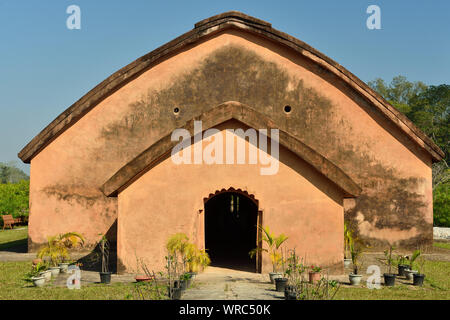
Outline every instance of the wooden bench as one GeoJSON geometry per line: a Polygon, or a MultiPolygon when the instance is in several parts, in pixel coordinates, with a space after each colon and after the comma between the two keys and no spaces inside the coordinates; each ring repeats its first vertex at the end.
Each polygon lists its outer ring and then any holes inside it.
{"type": "Polygon", "coordinates": [[[2,215],[3,223],[3,229],[4,231],[5,227],[10,227],[12,229],[14,224],[16,223],[14,217],[13,219],[12,215],[2,215]]]}

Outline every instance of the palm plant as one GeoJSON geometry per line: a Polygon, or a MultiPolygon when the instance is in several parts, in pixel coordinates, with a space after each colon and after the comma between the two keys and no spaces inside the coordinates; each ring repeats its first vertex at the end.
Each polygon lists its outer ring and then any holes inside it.
{"type": "Polygon", "coordinates": [[[285,234],[281,234],[276,237],[274,233],[270,232],[269,227],[264,227],[258,226],[263,232],[263,241],[268,245],[268,249],[262,248],[255,248],[248,253],[252,259],[255,255],[255,254],[261,251],[268,252],[270,258],[273,266],[273,272],[277,272],[278,266],[282,260],[282,255],[279,251],[280,247],[288,238],[285,234]]]}
{"type": "Polygon", "coordinates": [[[391,245],[390,245],[388,250],[385,250],[384,252],[385,258],[385,262],[388,267],[388,274],[392,274],[391,270],[392,266],[392,265],[395,261],[395,260],[392,256],[392,254],[395,249],[396,248],[391,245]]]}
{"type": "Polygon", "coordinates": [[[353,241],[353,233],[351,229],[349,228],[347,223],[345,221],[344,226],[344,259],[349,259],[350,254],[349,256],[350,247],[353,241]]]}
{"type": "Polygon", "coordinates": [[[410,268],[410,270],[414,270],[415,262],[416,260],[421,254],[420,250],[415,250],[411,256],[409,260],[410,268]]]}
{"type": "Polygon", "coordinates": [[[37,252],[37,257],[43,260],[46,256],[50,260],[50,264],[55,267],[60,263],[66,261],[70,259],[70,255],[69,251],[75,248],[84,244],[84,239],[82,235],[78,233],[74,232],[68,232],[70,233],[60,234],[55,236],[51,236],[47,238],[47,244],[37,252]]]}
{"type": "Polygon", "coordinates": [[[211,263],[211,261],[205,249],[198,249],[193,243],[191,247],[188,251],[187,256],[187,271],[190,272],[197,272],[202,270],[211,263]]]}
{"type": "Polygon", "coordinates": [[[362,255],[363,249],[362,245],[357,242],[352,240],[350,243],[350,251],[353,267],[354,274],[357,275],[358,273],[358,269],[362,268],[362,263],[360,259],[361,255],[362,255]]]}
{"type": "Polygon", "coordinates": [[[107,239],[103,234],[102,237],[99,243],[99,246],[102,257],[101,270],[102,273],[108,273],[109,259],[109,243],[107,239]]]}

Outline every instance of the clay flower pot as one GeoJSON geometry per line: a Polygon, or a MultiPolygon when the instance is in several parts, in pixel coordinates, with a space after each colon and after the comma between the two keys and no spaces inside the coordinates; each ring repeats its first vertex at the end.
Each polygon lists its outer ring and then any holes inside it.
{"type": "Polygon", "coordinates": [[[33,266],[34,265],[38,265],[36,264],[41,263],[44,261],[42,259],[38,258],[34,259],[32,261],[33,266]]]}
{"type": "Polygon", "coordinates": [[[41,272],[40,271],[39,276],[43,276],[45,279],[45,281],[50,281],[52,276],[52,274],[50,270],[46,270],[46,271],[41,272]]]}
{"type": "Polygon", "coordinates": [[[49,269],[51,272],[52,277],[55,277],[59,275],[60,271],[60,267],[50,267],[49,269]]]}
{"type": "Polygon", "coordinates": [[[33,285],[37,287],[43,287],[45,283],[45,277],[43,276],[39,276],[35,277],[32,277],[31,280],[33,281],[33,285]]]}
{"type": "Polygon", "coordinates": [[[61,263],[59,264],[60,272],[63,273],[67,273],[68,271],[69,263],[61,263]]]}
{"type": "Polygon", "coordinates": [[[352,262],[352,260],[350,259],[344,259],[344,268],[346,268],[350,266],[352,262]]]}
{"type": "Polygon", "coordinates": [[[269,273],[270,281],[273,285],[275,283],[275,279],[277,278],[281,278],[282,277],[282,273],[276,272],[271,272],[269,273]]]}
{"type": "Polygon", "coordinates": [[[404,271],[405,274],[407,279],[409,280],[413,280],[413,275],[418,273],[418,271],[416,270],[412,270],[408,269],[404,271]]]}
{"type": "Polygon", "coordinates": [[[318,283],[316,282],[320,281],[321,277],[321,273],[319,272],[309,272],[309,281],[311,284],[318,283]]]}
{"type": "Polygon", "coordinates": [[[349,280],[351,285],[359,285],[361,281],[362,275],[356,274],[351,273],[353,274],[349,274],[349,280]]]}
{"type": "Polygon", "coordinates": [[[147,282],[153,280],[154,278],[153,276],[139,275],[138,274],[135,278],[136,282],[147,282]]]}

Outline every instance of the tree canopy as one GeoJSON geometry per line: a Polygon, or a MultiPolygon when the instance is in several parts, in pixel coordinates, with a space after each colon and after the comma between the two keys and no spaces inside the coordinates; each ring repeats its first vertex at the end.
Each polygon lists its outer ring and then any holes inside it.
{"type": "Polygon", "coordinates": [[[450,188],[450,171],[449,167],[450,147],[450,85],[444,84],[433,86],[428,86],[422,82],[410,82],[403,76],[397,76],[388,84],[382,79],[378,78],[368,83],[371,87],[384,97],[390,103],[409,118],[419,128],[433,140],[445,153],[445,157],[443,161],[433,164],[433,186],[434,224],[437,226],[443,226],[450,227],[450,196],[449,192],[450,188]]]}

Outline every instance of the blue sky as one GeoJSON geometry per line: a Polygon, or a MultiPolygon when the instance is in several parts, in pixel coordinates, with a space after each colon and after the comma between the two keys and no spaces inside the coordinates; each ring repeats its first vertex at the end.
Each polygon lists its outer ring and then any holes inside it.
{"type": "Polygon", "coordinates": [[[17,158],[17,153],[37,134],[59,114],[108,76],[137,58],[188,31],[200,20],[225,11],[237,10],[272,23],[273,27],[304,41],[344,66],[365,82],[380,77],[389,81],[395,76],[400,74],[412,81],[422,81],[431,85],[450,83],[450,1],[443,0],[425,1],[366,1],[362,0],[330,1],[317,0],[313,1],[264,1],[199,1],[89,0],[68,1],[62,0],[0,0],[0,162],[14,161],[28,173],[30,169],[17,158]],[[81,30],[70,30],[66,28],[66,8],[73,3],[81,8],[81,30]],[[369,30],[366,26],[366,8],[373,3],[381,8],[381,30],[369,30]]]}

